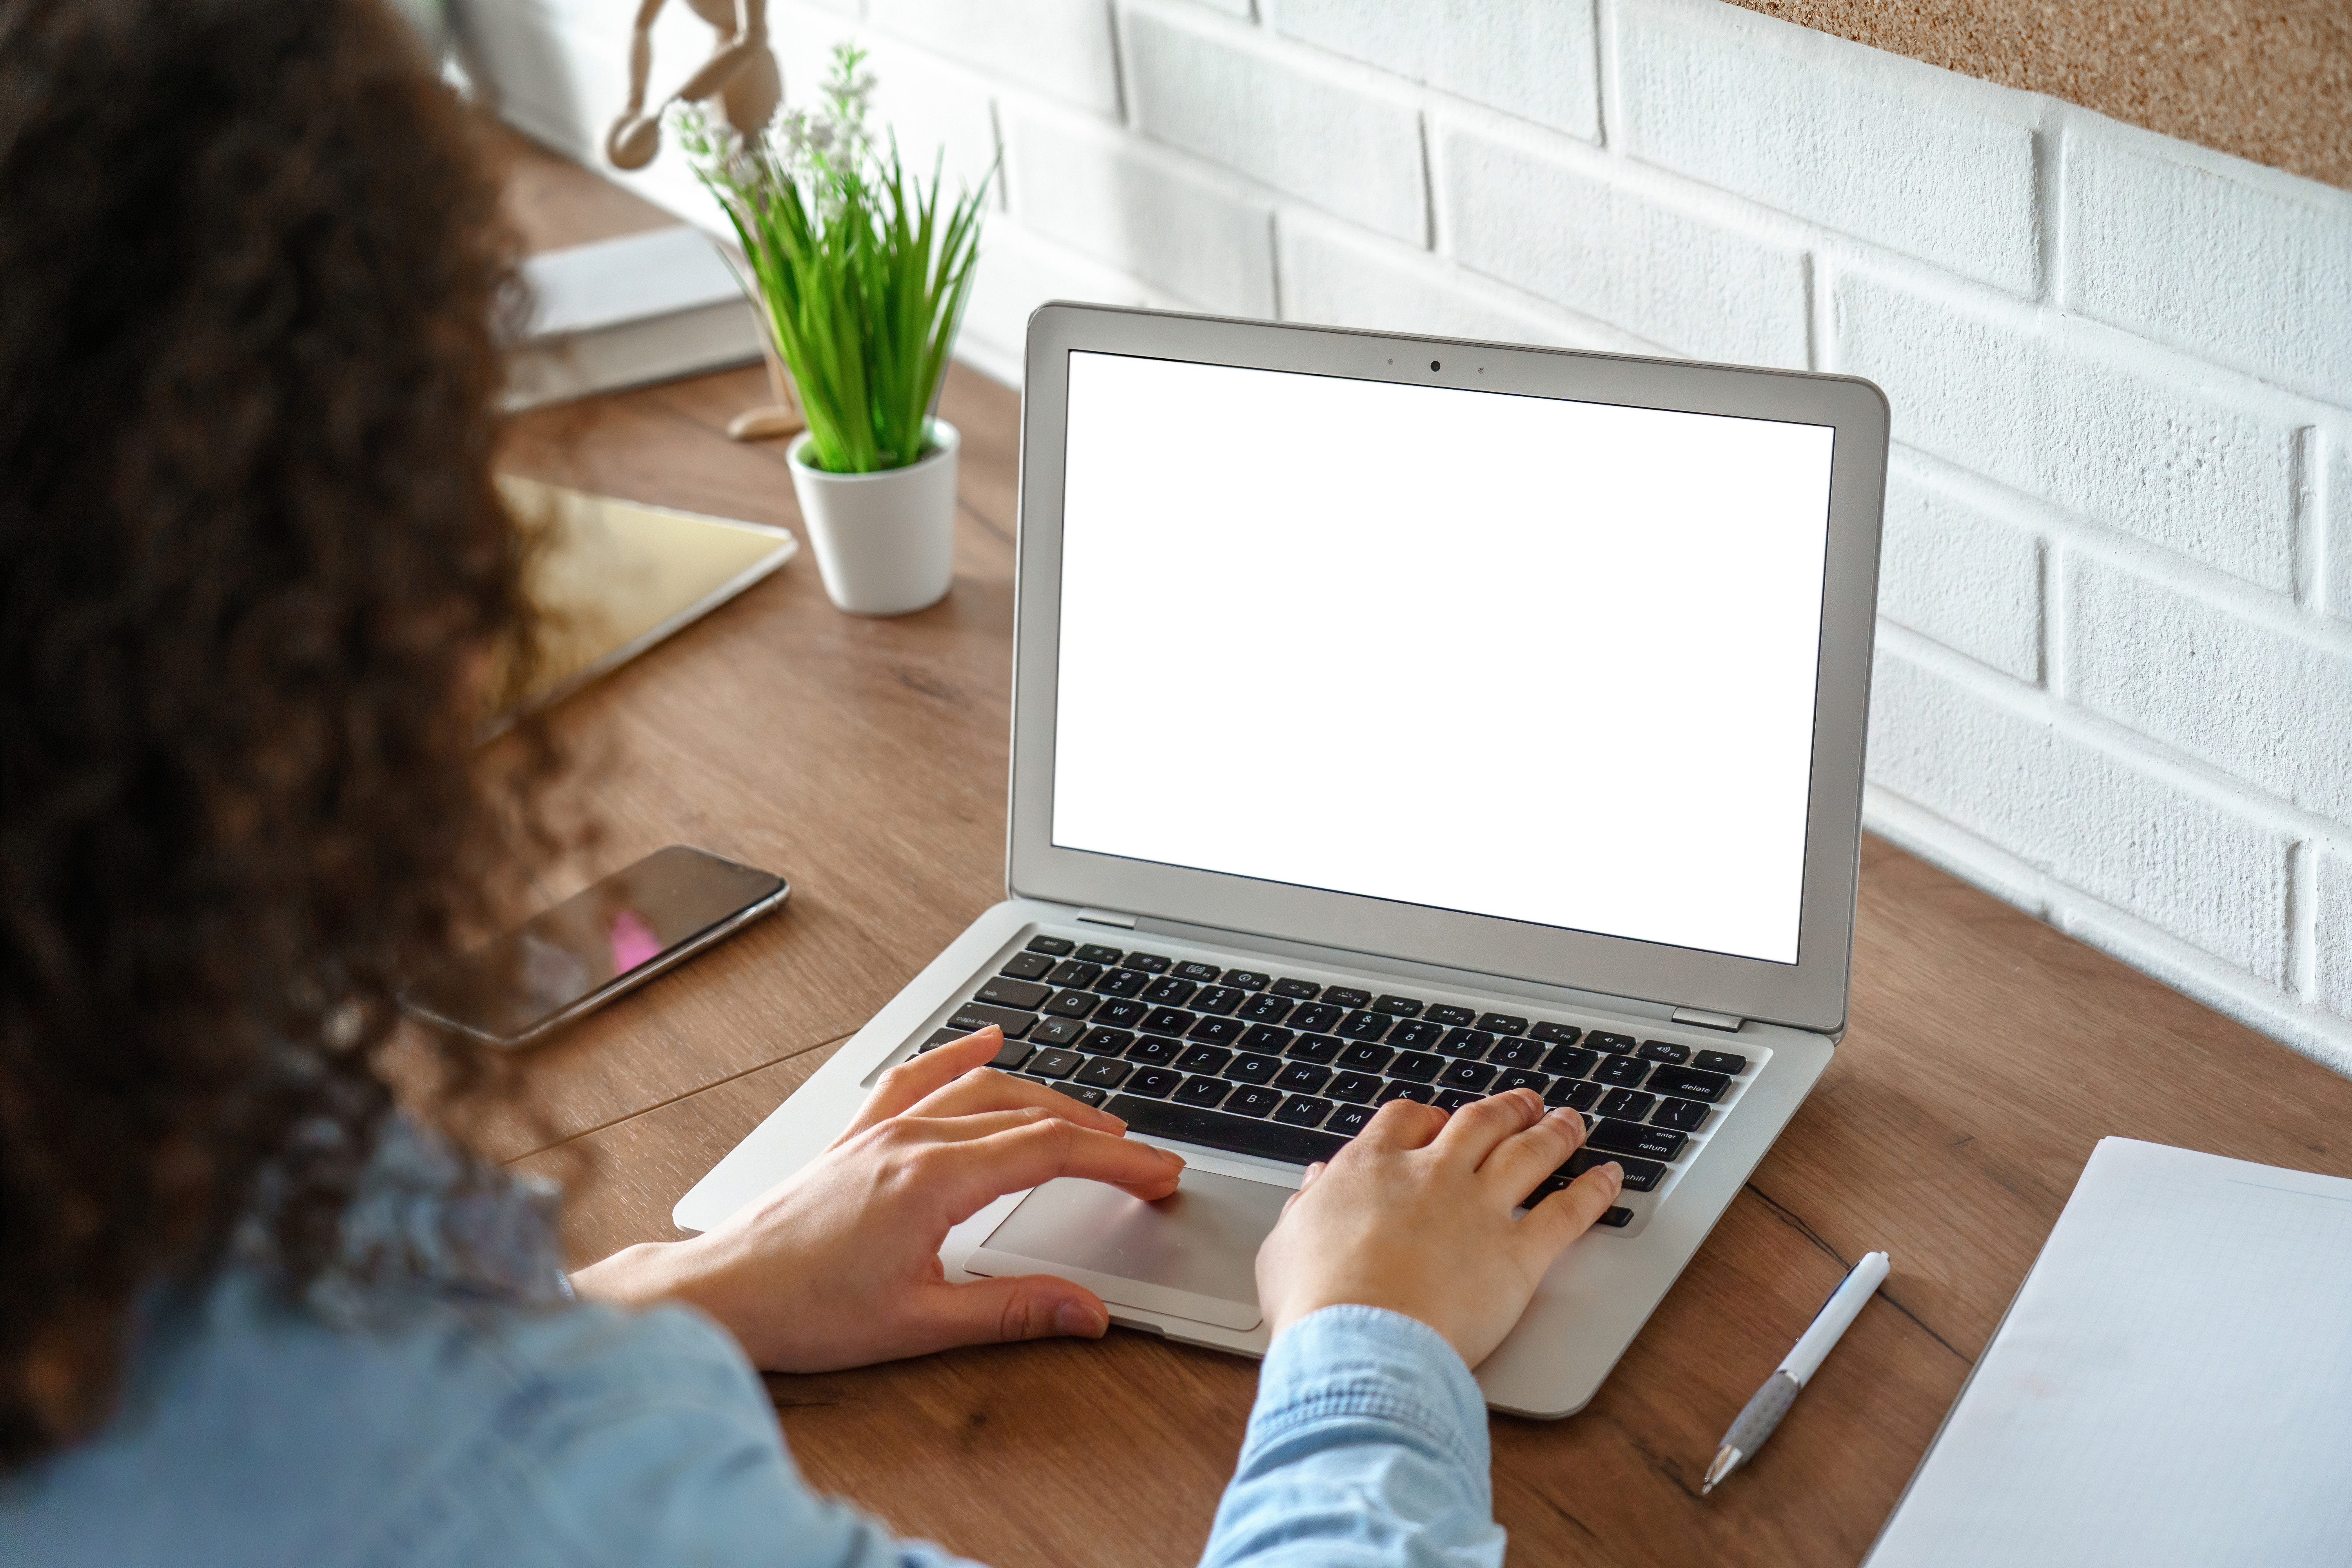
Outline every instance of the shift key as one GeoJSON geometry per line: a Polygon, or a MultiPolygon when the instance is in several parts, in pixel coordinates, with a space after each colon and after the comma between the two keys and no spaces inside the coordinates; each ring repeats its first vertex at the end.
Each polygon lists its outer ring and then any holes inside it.
{"type": "Polygon", "coordinates": [[[992,1025],[1000,1026],[1007,1039],[1016,1039],[1024,1036],[1038,1022],[1036,1014],[976,1002],[966,1002],[947,1022],[946,1026],[970,1033],[992,1025]]]}

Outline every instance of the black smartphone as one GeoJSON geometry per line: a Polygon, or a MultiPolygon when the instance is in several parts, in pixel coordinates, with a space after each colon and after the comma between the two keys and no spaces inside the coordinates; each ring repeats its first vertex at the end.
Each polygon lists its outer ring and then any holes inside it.
{"type": "Polygon", "coordinates": [[[655,852],[427,976],[404,1000],[409,1011],[422,1019],[503,1047],[530,1045],[625,992],[671,969],[782,905],[790,889],[782,878],[690,847],[676,845],[655,852]]]}

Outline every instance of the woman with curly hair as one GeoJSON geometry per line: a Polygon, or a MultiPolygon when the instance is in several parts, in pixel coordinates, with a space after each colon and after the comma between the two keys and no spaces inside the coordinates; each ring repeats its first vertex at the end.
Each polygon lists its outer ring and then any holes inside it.
{"type": "MultiPolygon", "coordinates": [[[[381,0],[0,0],[0,1562],[37,1565],[937,1562],[798,1483],[753,1368],[835,1369],[979,1342],[1106,1330],[1101,1300],[1050,1277],[947,1285],[935,1257],[947,1227],[996,1196],[1066,1173],[1165,1196],[1181,1163],[1077,1102],[980,1068],[1000,1042],[980,1036],[892,1073],[828,1155],[709,1237],[627,1250],[565,1280],[545,1199],[469,1152],[450,1117],[489,1074],[465,1045],[398,1027],[398,992],[502,914],[497,893],[549,847],[535,805],[559,762],[544,734],[525,731],[486,769],[472,750],[487,672],[530,645],[523,542],[492,486],[497,320],[514,297],[508,242],[470,122],[381,0]],[[393,1057],[419,1050],[399,1079],[440,1083],[439,1112],[395,1095],[393,1057]]],[[[1515,1221],[1511,1201],[1574,1148],[1581,1124],[1514,1093],[1455,1115],[1396,1104],[1300,1195],[1260,1258],[1261,1295],[1277,1331],[1242,1463],[1208,1546],[1213,1560],[1495,1561],[1482,1407],[1466,1371],[1508,1331],[1547,1262],[1611,1200],[1611,1166],[1515,1221]]]]}

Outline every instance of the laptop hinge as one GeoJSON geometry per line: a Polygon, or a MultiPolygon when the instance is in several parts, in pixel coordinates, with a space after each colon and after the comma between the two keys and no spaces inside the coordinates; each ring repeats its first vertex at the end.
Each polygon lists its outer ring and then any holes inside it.
{"type": "Polygon", "coordinates": [[[1135,915],[1091,909],[1082,909],[1076,917],[1078,921],[1132,931],[1137,923],[1135,915]]]}
{"type": "Polygon", "coordinates": [[[1671,1020],[1675,1023],[1734,1033],[1742,1027],[1745,1019],[1738,1016],[1690,1008],[1675,1008],[1671,1015],[1671,1020]]]}

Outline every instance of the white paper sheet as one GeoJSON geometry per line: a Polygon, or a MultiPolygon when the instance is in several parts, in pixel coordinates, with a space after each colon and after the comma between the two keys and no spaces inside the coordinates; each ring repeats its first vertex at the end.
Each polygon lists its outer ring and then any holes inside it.
{"type": "Polygon", "coordinates": [[[1874,1552],[1867,1568],[2045,1564],[2290,1568],[2352,1563],[2352,1183],[2120,1139],[2100,1142],[2017,1300],[1874,1552]]]}

